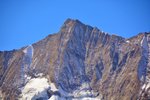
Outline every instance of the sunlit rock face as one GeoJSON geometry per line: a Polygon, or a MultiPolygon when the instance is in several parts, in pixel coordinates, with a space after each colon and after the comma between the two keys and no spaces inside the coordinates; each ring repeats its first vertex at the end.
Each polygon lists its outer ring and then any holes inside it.
{"type": "Polygon", "coordinates": [[[126,39],[122,37],[114,35],[111,35],[102,31],[97,28],[86,25],[77,20],[67,19],[61,28],[59,32],[48,36],[42,40],[38,42],[28,46],[22,48],[18,50],[6,51],[0,51],[0,98],[7,100],[17,100],[15,99],[24,100],[127,100],[146,99],[150,98],[150,44],[150,33],[141,33],[136,36],[126,39]]]}

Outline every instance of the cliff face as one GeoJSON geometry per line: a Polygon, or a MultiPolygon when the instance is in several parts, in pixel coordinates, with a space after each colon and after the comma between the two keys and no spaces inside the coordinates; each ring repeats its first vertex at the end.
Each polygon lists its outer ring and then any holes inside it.
{"type": "Polygon", "coordinates": [[[42,98],[45,100],[70,99],[92,99],[113,100],[146,99],[150,98],[150,73],[149,75],[150,67],[150,33],[142,33],[138,35],[128,39],[118,36],[114,35],[110,35],[97,29],[90,26],[84,24],[77,20],[67,19],[63,25],[58,33],[48,36],[44,39],[38,42],[26,47],[24,47],[18,50],[0,52],[0,94],[1,98],[14,100],[18,98],[22,100],[24,99],[26,100],[42,98]],[[38,81],[38,85],[32,85],[37,83],[38,81]]]}

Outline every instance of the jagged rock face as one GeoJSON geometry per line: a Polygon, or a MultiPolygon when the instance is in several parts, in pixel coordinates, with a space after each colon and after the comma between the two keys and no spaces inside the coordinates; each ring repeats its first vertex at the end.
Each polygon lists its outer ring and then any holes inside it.
{"type": "MultiPolygon", "coordinates": [[[[38,97],[42,99],[42,96],[49,97],[50,100],[57,99],[74,99],[72,100],[84,99],[113,100],[146,99],[150,98],[150,73],[149,75],[150,67],[150,59],[149,55],[150,47],[150,33],[142,33],[134,37],[128,39],[118,36],[114,35],[110,35],[97,29],[90,26],[84,24],[77,20],[68,19],[61,28],[61,29],[58,33],[48,36],[44,39],[38,42],[26,47],[24,47],[18,50],[0,52],[0,88],[1,86],[0,96],[5,99],[9,99],[13,100],[19,98],[22,100],[25,99],[23,94],[27,87],[32,80],[36,80],[43,79],[38,77],[43,77],[47,79],[46,87],[47,93],[45,91],[42,91],[42,95],[38,96],[32,92],[32,95],[34,95],[33,100],[38,97]],[[42,76],[38,75],[42,72],[42,76]],[[48,88],[47,84],[51,84],[48,86],[51,88],[48,88]],[[52,88],[55,87],[55,89],[52,88]]],[[[31,100],[31,94],[30,97],[31,100]]]]}

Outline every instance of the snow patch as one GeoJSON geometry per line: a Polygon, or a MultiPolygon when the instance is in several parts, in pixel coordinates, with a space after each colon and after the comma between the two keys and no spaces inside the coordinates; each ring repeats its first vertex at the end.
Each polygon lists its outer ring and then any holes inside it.
{"type": "Polygon", "coordinates": [[[148,51],[148,44],[146,36],[144,36],[141,42],[141,46],[148,51]]]}
{"type": "Polygon", "coordinates": [[[54,91],[58,91],[58,90],[55,85],[54,83],[50,83],[51,90],[54,91]]]}
{"type": "Polygon", "coordinates": [[[143,95],[141,94],[147,91],[150,91],[149,89],[150,87],[150,83],[148,82],[144,84],[143,85],[141,88],[140,95],[143,95]]]}
{"type": "Polygon", "coordinates": [[[79,100],[79,99],[84,100],[89,100],[90,99],[91,100],[95,100],[98,95],[98,93],[93,91],[90,87],[89,83],[84,83],[78,88],[80,89],[78,89],[73,92],[74,100],[79,100]],[[78,99],[76,99],[77,97],[78,99]],[[92,99],[92,98],[93,98],[94,99],[92,99]]]}
{"type": "MultiPolygon", "coordinates": [[[[40,98],[42,98],[42,100],[71,100],[69,99],[74,100],[101,100],[98,96],[97,98],[97,93],[96,93],[89,88],[89,84],[87,83],[83,83],[81,87],[72,93],[69,93],[65,92],[59,85],[58,90],[56,87],[54,83],[50,82],[48,82],[48,79],[43,77],[39,77],[37,78],[33,78],[29,80],[27,84],[26,84],[22,90],[22,94],[20,96],[19,100],[36,100],[40,98]],[[56,92],[60,93],[60,95],[54,94],[49,98],[48,94],[47,94],[48,92],[46,91],[51,90],[53,93],[56,92]]],[[[30,76],[25,76],[28,77],[30,76]]]]}
{"type": "Polygon", "coordinates": [[[60,97],[56,95],[52,95],[48,100],[68,100],[63,97],[60,97]]]}
{"type": "Polygon", "coordinates": [[[130,43],[130,41],[128,40],[125,41],[128,43],[130,43]]]}
{"type": "Polygon", "coordinates": [[[24,52],[24,53],[31,58],[33,57],[33,50],[34,50],[32,45],[30,45],[22,51],[24,52]]]}
{"type": "Polygon", "coordinates": [[[35,77],[41,77],[45,74],[41,73],[37,73],[36,72],[35,77]]]}
{"type": "Polygon", "coordinates": [[[146,83],[148,84],[144,84],[142,87],[142,91],[143,90],[145,89],[146,91],[149,87],[150,89],[150,83],[146,83]]]}
{"type": "Polygon", "coordinates": [[[31,78],[31,76],[29,76],[25,74],[24,76],[26,80],[27,79],[28,82],[31,78]]]}
{"type": "Polygon", "coordinates": [[[70,33],[72,28],[71,26],[68,31],[70,33]]]}
{"type": "Polygon", "coordinates": [[[85,97],[83,98],[71,99],[74,100],[102,100],[99,98],[93,98],[89,97],[85,97]]]}
{"type": "Polygon", "coordinates": [[[44,90],[47,90],[49,87],[48,80],[45,78],[34,78],[30,80],[25,86],[22,91],[21,98],[18,100],[29,100],[33,99],[33,97],[37,95],[39,97],[46,97],[48,100],[47,92],[44,90]],[[41,93],[40,95],[38,94],[41,93]]]}

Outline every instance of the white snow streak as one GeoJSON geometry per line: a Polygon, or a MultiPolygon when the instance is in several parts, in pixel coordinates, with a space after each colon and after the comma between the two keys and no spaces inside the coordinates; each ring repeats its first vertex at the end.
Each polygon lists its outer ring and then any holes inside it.
{"type": "Polygon", "coordinates": [[[24,53],[31,58],[33,57],[33,54],[34,50],[32,45],[30,45],[22,51],[24,52],[24,53]]]}
{"type": "Polygon", "coordinates": [[[130,43],[130,41],[128,40],[125,41],[128,43],[130,43]]]}
{"type": "Polygon", "coordinates": [[[22,80],[21,84],[24,84],[30,79],[27,75],[28,71],[30,71],[31,63],[32,63],[32,59],[34,51],[33,47],[34,46],[30,45],[24,49],[23,52],[25,53],[22,63],[20,70],[21,70],[21,82],[22,80]]]}

